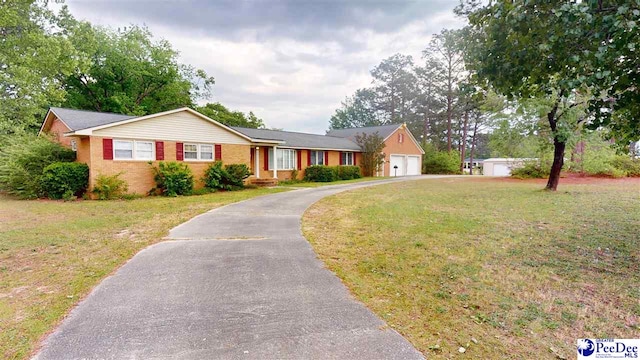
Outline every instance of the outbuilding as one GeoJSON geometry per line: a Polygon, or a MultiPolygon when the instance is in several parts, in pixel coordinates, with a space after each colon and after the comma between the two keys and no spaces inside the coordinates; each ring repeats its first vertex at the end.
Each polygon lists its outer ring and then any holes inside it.
{"type": "Polygon", "coordinates": [[[483,160],[483,175],[488,176],[510,176],[512,169],[518,168],[523,166],[525,159],[519,158],[491,158],[483,160]]]}

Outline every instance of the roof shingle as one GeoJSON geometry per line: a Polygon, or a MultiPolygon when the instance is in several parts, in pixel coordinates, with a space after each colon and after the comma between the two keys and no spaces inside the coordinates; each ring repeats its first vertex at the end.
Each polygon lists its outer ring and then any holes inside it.
{"type": "Polygon", "coordinates": [[[71,131],[75,131],[122,121],[134,118],[138,117],[137,116],[89,111],[61,108],[55,107],[51,107],[50,110],[69,127],[71,131]]]}
{"type": "Polygon", "coordinates": [[[360,151],[360,147],[351,140],[344,138],[327,136],[323,135],[292,132],[275,130],[257,129],[244,128],[240,127],[233,127],[231,128],[245,135],[254,139],[273,140],[277,140],[286,142],[281,146],[288,147],[315,149],[348,150],[360,151]]]}

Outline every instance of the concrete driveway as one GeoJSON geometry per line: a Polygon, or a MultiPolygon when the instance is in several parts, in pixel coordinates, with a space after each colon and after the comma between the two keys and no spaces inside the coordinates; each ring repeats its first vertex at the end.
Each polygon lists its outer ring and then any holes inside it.
{"type": "Polygon", "coordinates": [[[298,190],[261,197],[233,204],[207,212],[173,229],[168,240],[142,250],[114,274],[99,284],[86,299],[76,307],[57,330],[45,340],[37,359],[349,359],[422,359],[422,355],[406,340],[353,298],[337,277],[323,266],[300,231],[301,216],[306,208],[323,197],[347,190],[397,181],[416,180],[423,176],[298,190]]]}

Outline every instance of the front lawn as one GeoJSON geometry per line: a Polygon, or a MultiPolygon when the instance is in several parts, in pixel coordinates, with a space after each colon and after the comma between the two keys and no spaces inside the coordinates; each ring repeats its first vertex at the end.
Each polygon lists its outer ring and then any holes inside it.
{"type": "Polygon", "coordinates": [[[561,183],[557,193],[542,191],[543,182],[502,179],[450,178],[398,183],[357,190],[326,198],[310,208],[303,218],[303,231],[324,263],[341,278],[355,296],[429,357],[448,358],[459,356],[463,347],[465,357],[485,359],[574,358],[577,338],[639,338],[640,331],[640,183],[638,179],[589,181],[581,184],[561,183]]]}
{"type": "Polygon", "coordinates": [[[72,307],[106,276],[119,267],[141,249],[163,239],[171,228],[207,210],[261,195],[284,191],[283,189],[249,189],[244,191],[216,193],[198,196],[171,198],[154,197],[127,201],[86,201],[70,202],[48,201],[22,201],[0,196],[0,358],[9,359],[26,358],[36,345],[40,337],[52,329],[72,307]]]}

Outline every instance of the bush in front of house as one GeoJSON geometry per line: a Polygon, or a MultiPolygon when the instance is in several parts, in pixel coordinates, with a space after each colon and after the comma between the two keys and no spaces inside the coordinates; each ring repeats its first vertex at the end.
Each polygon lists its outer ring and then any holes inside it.
{"type": "Polygon", "coordinates": [[[348,180],[361,178],[362,176],[361,168],[358,166],[337,166],[333,168],[336,173],[336,177],[340,180],[348,180]]]}
{"type": "Polygon", "coordinates": [[[189,195],[193,191],[194,183],[194,177],[188,165],[176,162],[159,162],[157,167],[152,165],[154,173],[154,179],[156,183],[156,187],[150,190],[149,194],[161,194],[159,195],[174,197],[180,195],[189,195]]]}
{"type": "Polygon", "coordinates": [[[14,135],[6,138],[0,150],[0,189],[21,198],[35,198],[44,196],[41,184],[43,170],[52,163],[59,162],[73,162],[76,157],[75,152],[45,137],[29,136],[18,136],[14,135]]]}
{"type": "Polygon", "coordinates": [[[224,182],[225,180],[228,184],[238,188],[244,188],[244,180],[251,175],[251,171],[246,164],[229,164],[225,166],[225,171],[227,174],[226,178],[222,178],[224,182]]]}
{"type": "Polygon", "coordinates": [[[338,180],[337,173],[336,175],[336,170],[332,167],[321,165],[313,165],[305,168],[305,173],[304,180],[311,182],[330,182],[338,180]]]}
{"type": "Polygon", "coordinates": [[[96,195],[98,200],[109,200],[116,199],[124,197],[128,189],[128,185],[125,180],[120,179],[120,175],[123,173],[119,173],[114,175],[109,176],[101,174],[96,177],[95,181],[95,185],[92,192],[96,195]]]}
{"type": "Polygon", "coordinates": [[[82,195],[87,189],[89,177],[89,168],[87,164],[74,162],[56,162],[45,167],[42,174],[41,184],[43,193],[48,197],[52,199],[63,199],[67,200],[82,195]]]}
{"type": "Polygon", "coordinates": [[[210,165],[204,174],[203,181],[206,188],[213,190],[226,190],[230,191],[244,188],[244,180],[252,174],[246,164],[229,164],[224,167],[222,161],[216,161],[210,165]]]}
{"type": "Polygon", "coordinates": [[[449,151],[439,151],[432,146],[428,145],[424,147],[425,153],[423,156],[422,173],[425,174],[460,174],[460,153],[456,151],[447,152],[449,151]]]}

